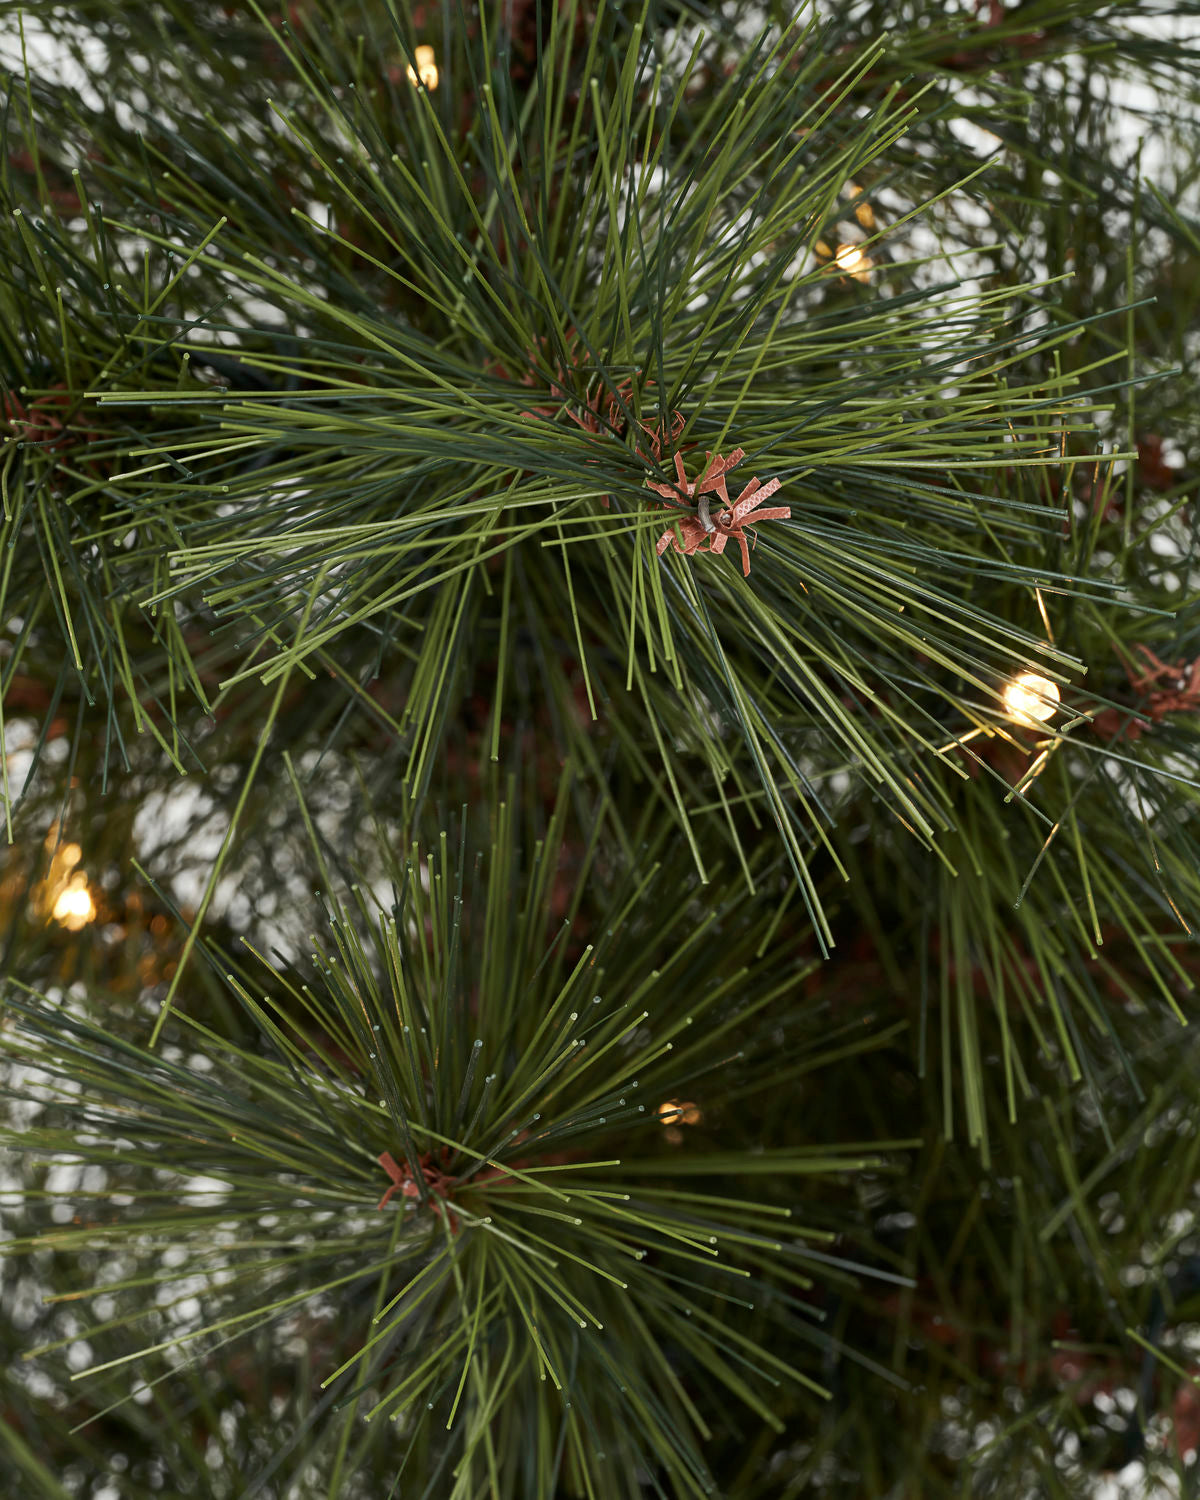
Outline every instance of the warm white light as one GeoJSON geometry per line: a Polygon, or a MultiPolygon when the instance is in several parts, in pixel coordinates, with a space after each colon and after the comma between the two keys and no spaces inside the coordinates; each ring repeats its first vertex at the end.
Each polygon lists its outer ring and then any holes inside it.
{"type": "Polygon", "coordinates": [[[661,1123],[668,1126],[677,1124],[694,1125],[700,1123],[703,1115],[698,1105],[691,1101],[681,1101],[673,1099],[660,1104],[656,1112],[658,1118],[661,1123]]]}
{"type": "Polygon", "coordinates": [[[77,872],[66,887],[59,892],[52,908],[52,917],[71,931],[78,931],[95,917],[96,907],[88,889],[85,875],[77,872]]]}
{"type": "Polygon", "coordinates": [[[678,1146],[683,1142],[684,1136],[679,1126],[700,1124],[702,1117],[702,1112],[696,1102],[671,1099],[660,1104],[656,1111],[657,1119],[663,1127],[663,1137],[671,1146],[678,1146]]]}
{"type": "Polygon", "coordinates": [[[436,89],[439,78],[438,69],[436,65],[434,48],[426,43],[415,47],[416,71],[410,63],[407,68],[407,79],[414,85],[419,82],[429,89],[436,89]]]}
{"type": "MultiPolygon", "coordinates": [[[[874,230],[875,226],[875,221],[872,207],[870,203],[864,200],[856,204],[854,208],[854,214],[859,223],[865,228],[874,230]]],[[[862,193],[862,188],[852,181],[847,181],[843,186],[843,191],[849,198],[858,198],[862,193]]]]}
{"type": "Polygon", "coordinates": [[[1028,671],[1020,674],[1007,685],[1003,694],[1005,710],[1012,719],[1028,728],[1047,722],[1053,715],[1060,701],[1060,690],[1056,683],[1034,672],[1028,671]]]}
{"type": "Polygon", "coordinates": [[[866,281],[873,265],[871,258],[857,245],[846,243],[839,246],[834,256],[834,263],[843,274],[860,282],[866,281]]]}
{"type": "Polygon", "coordinates": [[[50,854],[49,868],[35,895],[35,906],[42,915],[57,921],[74,933],[97,917],[97,907],[89,891],[87,874],[79,866],[84,855],[80,844],[75,842],[59,843],[59,829],[56,822],[47,833],[46,846],[50,854]]]}

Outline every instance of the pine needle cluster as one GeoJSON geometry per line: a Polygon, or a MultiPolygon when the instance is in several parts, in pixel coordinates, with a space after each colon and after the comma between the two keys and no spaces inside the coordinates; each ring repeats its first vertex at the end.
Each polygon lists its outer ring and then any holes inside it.
{"type": "Polygon", "coordinates": [[[1195,4],[724,6],[669,0],[365,0],[0,7],[5,149],[0,167],[0,727],[5,827],[1,1133],[19,1167],[0,1199],[8,1371],[0,1388],[0,1473],[39,1496],[510,1497],[1093,1494],[1096,1474],[1132,1465],[1145,1487],[1195,1471],[1195,1063],[1190,1035],[1200,903],[1196,310],[1200,295],[1195,4]]]}

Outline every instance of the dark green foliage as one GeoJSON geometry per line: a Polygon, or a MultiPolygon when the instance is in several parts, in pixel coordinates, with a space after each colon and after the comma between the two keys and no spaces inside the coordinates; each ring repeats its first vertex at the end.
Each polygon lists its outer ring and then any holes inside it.
{"type": "MultiPolygon", "coordinates": [[[[226,978],[256,1023],[250,1048],[183,1018],[178,1037],[198,1049],[185,1061],[175,1045],[161,1057],[70,1011],[13,994],[10,1096],[20,1106],[37,1102],[20,1079],[49,1075],[47,1108],[9,1140],[38,1159],[63,1150],[100,1173],[104,1191],[79,1195],[79,1228],[36,1230],[8,1247],[94,1254],[129,1269],[89,1292],[114,1310],[84,1328],[100,1351],[113,1332],[136,1327],[152,1353],[221,1350],[268,1326],[289,1346],[302,1338],[313,1373],[309,1412],[297,1411],[280,1474],[319,1462],[332,1492],[385,1441],[358,1419],[392,1417],[410,1483],[423,1492],[549,1492],[559,1471],[591,1494],[621,1496],[655,1469],[674,1492],[703,1495],[713,1487],[695,1441],[709,1430],[698,1406],[730,1394],[779,1431],[774,1392],[782,1384],[823,1394],[819,1380],[763,1349],[731,1320],[765,1301],[810,1349],[835,1349],[810,1296],[828,1231],[801,1223],[794,1181],[886,1166],[859,1146],[791,1146],[755,1155],[664,1146],[677,1117],[715,1144],[724,1105],[744,1112],[781,1083],[777,1035],[784,1034],[793,1073],[822,1066],[820,1002],[793,1005],[782,1023],[768,1012],[796,984],[795,950],[778,944],[751,999],[743,984],[770,913],[740,910],[736,894],[707,903],[663,831],[640,843],[636,865],[621,870],[592,843],[564,842],[565,797],[525,861],[518,852],[519,808],[495,800],[487,851],[451,837],[399,859],[416,830],[401,822],[375,850],[388,900],[379,908],[357,881],[349,907],[336,901],[309,974],[238,965],[226,978]],[[718,1069],[723,1081],[712,1117],[693,1120],[680,1095],[710,1088],[718,1069]],[[659,1013],[658,991],[697,996],[686,1012],[659,1013]],[[146,1287],[162,1310],[145,1317],[146,1287]],[[752,1171],[755,1189],[730,1193],[752,1171]]],[[[136,1356],[98,1360],[98,1376],[136,1356]]],[[[275,1463],[248,1482],[254,1494],[275,1463]]]]}
{"type": "Polygon", "coordinates": [[[21,1169],[3,1193],[0,1491],[43,1496],[505,1497],[1091,1495],[1106,1471],[1193,1491],[1197,1445],[1194,999],[1200,902],[1196,308],[1200,293],[1197,6],[1080,1],[791,7],[582,1],[150,4],[0,5],[4,147],[0,181],[0,671],[8,860],[0,880],[7,1140],[21,1169]],[[692,487],[739,449],[728,501],[757,479],[779,514],[711,553],[692,487]],[[1040,724],[1014,716],[1006,691],[1022,671],[1054,684],[1058,707],[1040,724]],[[55,904],[87,876],[84,916],[55,904]]]}

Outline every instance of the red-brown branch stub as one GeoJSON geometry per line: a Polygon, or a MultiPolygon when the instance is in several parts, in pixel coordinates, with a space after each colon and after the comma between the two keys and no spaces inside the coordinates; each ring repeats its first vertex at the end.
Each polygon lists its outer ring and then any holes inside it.
{"type": "Polygon", "coordinates": [[[726,475],[746,457],[740,447],[727,457],[706,453],[706,468],[696,482],[688,481],[681,456],[677,451],[674,456],[677,484],[661,484],[646,480],[647,487],[659,494],[669,503],[691,506],[695,501],[696,513],[683,516],[679,524],[682,542],[673,527],[664,532],[656,546],[659,557],[671,546],[689,556],[705,549],[719,556],[730,539],[736,540],[741,549],[744,576],[749,576],[750,562],[747,532],[755,536],[747,521],[752,515],[755,525],[764,521],[791,519],[790,506],[774,507],[759,511],[758,507],[781,487],[778,477],[763,484],[755,477],[751,478],[735,502],[730,500],[726,483],[726,475]],[[716,494],[727,507],[714,517],[711,513],[707,496],[716,494]]]}

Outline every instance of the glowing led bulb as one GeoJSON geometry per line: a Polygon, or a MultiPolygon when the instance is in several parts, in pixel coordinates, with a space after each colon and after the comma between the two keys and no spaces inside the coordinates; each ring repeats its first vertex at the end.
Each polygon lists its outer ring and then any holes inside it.
{"type": "Polygon", "coordinates": [[[57,894],[52,910],[52,917],[71,931],[77,931],[92,921],[96,913],[96,907],[88,889],[85,876],[79,872],[71,878],[71,882],[57,894]]]}
{"type": "Polygon", "coordinates": [[[870,271],[874,263],[868,255],[857,245],[849,243],[840,244],[834,256],[834,263],[842,274],[860,282],[865,282],[869,277],[870,271]]]}
{"type": "Polygon", "coordinates": [[[664,1139],[671,1145],[680,1145],[684,1138],[680,1125],[695,1125],[700,1123],[703,1117],[701,1109],[695,1102],[672,1099],[660,1104],[656,1111],[656,1115],[663,1128],[664,1139]]]}
{"type": "Polygon", "coordinates": [[[431,90],[436,89],[439,78],[438,69],[436,65],[434,48],[426,43],[415,47],[416,71],[410,64],[407,68],[407,79],[414,85],[419,82],[431,90]]]}
{"type": "Polygon", "coordinates": [[[678,1124],[693,1125],[699,1123],[702,1118],[701,1110],[693,1101],[668,1100],[659,1106],[656,1113],[658,1118],[663,1125],[678,1124]]]}
{"type": "MultiPolygon", "coordinates": [[[[868,229],[874,229],[875,221],[872,206],[864,200],[856,204],[853,211],[856,218],[861,225],[868,229]]],[[[847,181],[843,186],[842,192],[851,198],[859,198],[863,191],[861,187],[852,181],[847,181]]]]}
{"type": "Polygon", "coordinates": [[[1019,673],[1004,689],[1003,700],[1007,714],[1018,723],[1028,727],[1034,727],[1051,719],[1060,701],[1060,690],[1056,683],[1032,671],[1019,673]]]}

